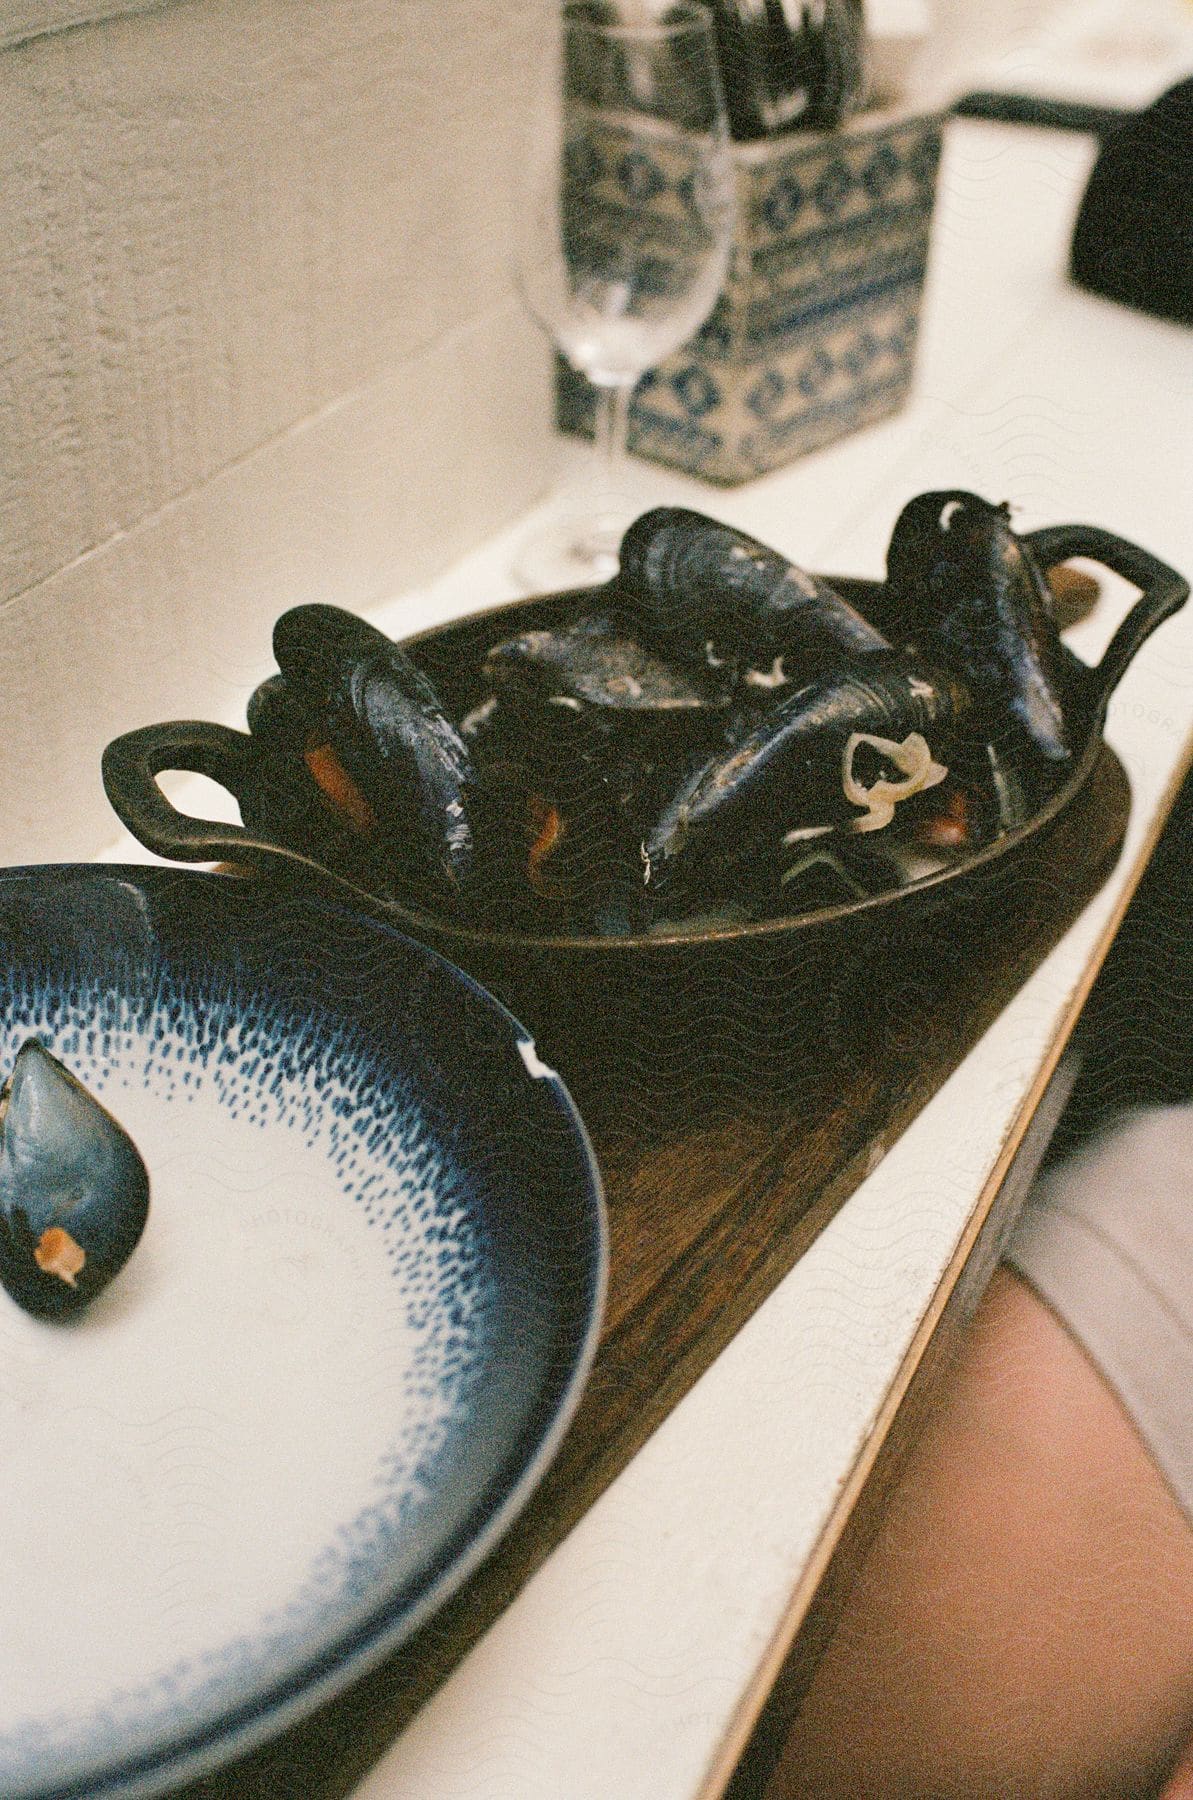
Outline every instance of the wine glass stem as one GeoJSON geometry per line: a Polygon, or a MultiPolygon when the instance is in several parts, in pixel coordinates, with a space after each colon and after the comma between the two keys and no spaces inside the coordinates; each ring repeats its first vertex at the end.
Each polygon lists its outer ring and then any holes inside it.
{"type": "Polygon", "coordinates": [[[595,417],[595,439],[598,464],[598,479],[610,496],[620,496],[625,465],[632,384],[616,384],[597,387],[595,417]]]}

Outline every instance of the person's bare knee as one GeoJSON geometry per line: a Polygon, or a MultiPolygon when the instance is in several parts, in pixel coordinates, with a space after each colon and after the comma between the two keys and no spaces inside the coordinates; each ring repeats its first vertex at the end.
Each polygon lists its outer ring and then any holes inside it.
{"type": "Polygon", "coordinates": [[[1152,1792],[1193,1718],[1193,1533],[1114,1395],[1062,1325],[1026,1284],[1008,1270],[997,1271],[931,1425],[925,1432],[801,1712],[770,1800],[785,1796],[978,1797],[1141,1794],[1152,1792]]]}

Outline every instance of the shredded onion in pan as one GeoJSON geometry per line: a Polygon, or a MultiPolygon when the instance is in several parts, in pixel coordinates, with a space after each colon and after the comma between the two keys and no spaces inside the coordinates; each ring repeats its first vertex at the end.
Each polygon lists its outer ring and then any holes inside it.
{"type": "Polygon", "coordinates": [[[934,761],[928,743],[920,733],[912,732],[901,743],[868,733],[854,732],[848,740],[843,753],[842,784],[845,796],[852,804],[866,808],[866,813],[852,821],[851,829],[856,832],[869,832],[883,828],[891,822],[897,804],[942,781],[948,774],[947,767],[934,761]],[[903,773],[904,780],[878,779],[869,789],[854,778],[853,764],[857,749],[866,744],[903,773]]]}
{"type": "Polygon", "coordinates": [[[765,689],[777,688],[787,682],[783,656],[777,654],[769,671],[753,668],[747,668],[744,677],[745,682],[757,687],[765,689]]]}

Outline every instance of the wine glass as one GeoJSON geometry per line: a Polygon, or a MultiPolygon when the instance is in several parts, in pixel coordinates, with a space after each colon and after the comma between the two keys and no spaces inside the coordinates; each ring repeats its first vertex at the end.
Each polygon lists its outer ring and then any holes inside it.
{"type": "Polygon", "coordinates": [[[689,339],[710,314],[725,279],[731,250],[734,188],[728,129],[711,17],[696,0],[680,0],[661,12],[647,0],[568,0],[562,10],[560,38],[547,51],[517,214],[516,272],[523,301],[565,357],[596,388],[597,489],[585,517],[564,519],[523,550],[519,572],[531,587],[569,587],[603,579],[615,571],[621,534],[633,513],[623,468],[631,392],[643,374],[689,339]]]}

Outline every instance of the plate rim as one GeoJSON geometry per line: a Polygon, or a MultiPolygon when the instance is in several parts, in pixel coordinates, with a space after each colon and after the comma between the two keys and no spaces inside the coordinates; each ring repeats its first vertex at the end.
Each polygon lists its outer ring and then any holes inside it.
{"type": "MultiPolygon", "coordinates": [[[[149,1800],[179,1784],[211,1773],[272,1739],[347,1688],[410,1639],[471,1576],[513,1524],[554,1459],[580,1403],[595,1357],[606,1308],[609,1279],[609,1226],[604,1184],[588,1130],[572,1095],[558,1072],[541,1065],[576,1152],[579,1188],[593,1238],[585,1257],[591,1266],[590,1296],[584,1330],[544,1428],[538,1429],[514,1479],[487,1502],[487,1488],[480,1497],[486,1515],[478,1528],[454,1550],[436,1576],[394,1615],[392,1599],[369,1613],[334,1643],[314,1653],[242,1707],[227,1709],[201,1727],[123,1763],[112,1760],[66,1783],[22,1787],[15,1800],[149,1800]]],[[[182,886],[214,894],[235,886],[253,903],[265,898],[268,888],[227,875],[169,865],[65,863],[13,865],[0,869],[0,894],[16,885],[131,887],[153,900],[153,890],[182,886]]],[[[501,1020],[516,1047],[525,1044],[534,1052],[534,1035],[501,1000],[447,956],[385,920],[312,886],[287,888],[289,903],[350,920],[353,926],[394,941],[418,961],[431,964],[501,1020]]],[[[540,1079],[527,1065],[527,1080],[540,1079]]]]}

